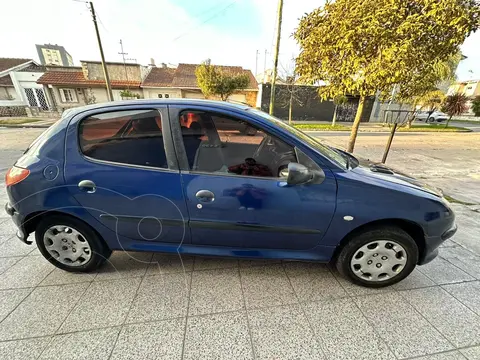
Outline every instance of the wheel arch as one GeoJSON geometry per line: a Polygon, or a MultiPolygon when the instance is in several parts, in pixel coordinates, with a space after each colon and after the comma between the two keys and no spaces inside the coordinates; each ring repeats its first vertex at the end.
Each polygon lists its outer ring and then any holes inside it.
{"type": "Polygon", "coordinates": [[[35,231],[41,221],[45,218],[51,216],[60,216],[73,219],[82,222],[86,226],[93,230],[99,238],[103,241],[104,245],[108,247],[108,245],[100,233],[90,224],[81,218],[77,216],[67,213],[61,211],[53,210],[47,210],[45,211],[38,211],[28,214],[25,218],[23,222],[24,227],[27,234],[30,234],[35,231]]]}
{"type": "Polygon", "coordinates": [[[419,253],[419,260],[423,257],[426,245],[425,240],[425,234],[421,226],[414,222],[402,219],[381,219],[364,224],[354,229],[344,236],[337,247],[332,257],[332,260],[336,259],[343,247],[347,244],[349,240],[357,235],[376,228],[383,227],[396,227],[401,229],[411,236],[417,245],[419,253]]]}

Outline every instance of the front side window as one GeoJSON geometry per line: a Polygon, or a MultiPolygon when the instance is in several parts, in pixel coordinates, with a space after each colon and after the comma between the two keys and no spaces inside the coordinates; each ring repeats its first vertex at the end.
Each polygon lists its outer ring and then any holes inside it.
{"type": "Polygon", "coordinates": [[[164,146],[160,113],[156,110],[135,110],[133,111],[118,111],[93,115],[81,121],[79,127],[79,136],[80,148],[84,155],[94,159],[117,163],[160,168],[168,168],[164,146]]]}
{"type": "Polygon", "coordinates": [[[189,166],[192,171],[215,173],[221,174],[226,173],[234,175],[277,178],[283,175],[290,162],[296,162],[296,156],[293,147],[287,144],[278,138],[250,125],[242,120],[231,118],[220,114],[196,111],[183,111],[179,119],[182,131],[182,135],[189,166]]]}

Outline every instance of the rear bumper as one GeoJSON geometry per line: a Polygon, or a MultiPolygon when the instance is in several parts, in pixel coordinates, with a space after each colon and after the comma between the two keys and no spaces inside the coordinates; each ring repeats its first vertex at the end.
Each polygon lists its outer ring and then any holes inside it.
{"type": "Polygon", "coordinates": [[[441,244],[446,240],[452,237],[456,233],[457,229],[457,225],[455,223],[440,236],[428,237],[425,240],[425,249],[423,253],[418,262],[418,265],[423,265],[428,263],[434,259],[438,254],[438,249],[441,244]]]}
{"type": "Polygon", "coordinates": [[[25,230],[25,229],[23,225],[22,219],[20,215],[10,203],[6,203],[5,205],[5,209],[6,213],[10,216],[17,227],[18,229],[16,233],[17,238],[23,242],[28,245],[32,244],[32,241],[28,241],[28,234],[25,230]]]}

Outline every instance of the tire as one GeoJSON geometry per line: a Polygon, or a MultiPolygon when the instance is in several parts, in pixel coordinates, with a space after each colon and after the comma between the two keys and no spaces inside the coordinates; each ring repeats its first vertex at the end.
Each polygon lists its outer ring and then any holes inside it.
{"type": "Polygon", "coordinates": [[[336,267],[340,274],[355,284],[366,287],[377,288],[389,286],[399,282],[409,275],[414,269],[418,261],[419,253],[417,245],[411,236],[401,229],[396,227],[379,227],[365,231],[350,238],[344,247],[342,248],[335,261],[336,267]],[[378,247],[374,247],[375,242],[378,247]],[[395,246],[390,249],[390,245],[395,246]],[[370,248],[366,248],[367,244],[370,248]]]}
{"type": "Polygon", "coordinates": [[[429,117],[426,122],[429,123],[434,123],[435,122],[435,118],[431,117],[429,117]]]}
{"type": "Polygon", "coordinates": [[[35,231],[35,236],[38,249],[47,260],[55,266],[63,270],[71,272],[89,272],[94,270],[101,266],[110,256],[112,252],[101,237],[88,225],[81,221],[72,217],[59,215],[52,215],[46,217],[40,221],[35,231]],[[66,262],[70,259],[70,263],[66,262]]]}

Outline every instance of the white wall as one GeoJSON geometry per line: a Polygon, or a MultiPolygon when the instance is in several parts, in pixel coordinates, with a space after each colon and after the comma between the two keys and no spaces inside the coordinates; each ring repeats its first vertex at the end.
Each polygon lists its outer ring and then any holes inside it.
{"type": "Polygon", "coordinates": [[[180,98],[182,97],[180,89],[171,88],[167,87],[162,87],[164,88],[158,87],[160,88],[143,88],[144,98],[149,98],[153,99],[154,98],[158,98],[158,94],[162,94],[163,98],[165,97],[165,94],[168,94],[170,98],[180,98]]]}

